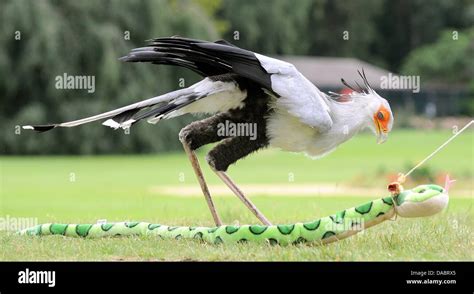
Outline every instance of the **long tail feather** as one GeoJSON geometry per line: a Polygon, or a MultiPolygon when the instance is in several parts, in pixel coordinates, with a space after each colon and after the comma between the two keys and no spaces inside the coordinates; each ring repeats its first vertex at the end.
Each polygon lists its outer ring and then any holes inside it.
{"type": "Polygon", "coordinates": [[[127,120],[141,110],[162,103],[168,102],[178,97],[192,94],[192,89],[188,88],[168,93],[168,94],[155,97],[145,100],[126,106],[110,111],[93,116],[68,122],[38,125],[24,125],[22,129],[34,130],[38,132],[44,132],[59,127],[73,127],[99,120],[108,118],[112,118],[103,123],[104,125],[117,128],[119,124],[126,120],[127,120]],[[116,124],[112,124],[113,120],[116,124]]]}
{"type": "MultiPolygon", "coordinates": [[[[202,81],[192,86],[193,92],[189,94],[180,96],[166,104],[160,106],[146,111],[144,111],[119,124],[118,127],[127,128],[133,124],[143,119],[148,119],[148,122],[154,124],[163,119],[169,118],[189,113],[211,113],[216,112],[215,106],[227,100],[227,102],[233,101],[236,105],[245,97],[245,93],[240,90],[235,82],[224,82],[214,81],[208,78],[207,78],[202,81]],[[217,100],[212,100],[207,103],[204,103],[198,106],[194,103],[206,97],[215,97],[224,92],[225,92],[229,95],[218,97],[217,100]],[[187,106],[193,107],[193,109],[188,109],[187,106]]],[[[220,109],[216,111],[222,110],[226,111],[228,109],[220,109]]],[[[227,105],[231,107],[232,103],[227,105]]]]}
{"type": "Polygon", "coordinates": [[[155,97],[136,103],[114,110],[93,116],[73,121],[55,124],[33,125],[26,125],[22,128],[43,132],[59,127],[73,127],[87,123],[103,119],[108,119],[101,124],[116,129],[120,128],[124,129],[128,128],[133,124],[143,119],[148,119],[148,123],[156,123],[162,119],[176,116],[188,113],[193,113],[197,112],[210,113],[224,109],[215,110],[215,104],[223,103],[225,106],[231,99],[237,104],[245,97],[245,93],[240,90],[234,81],[225,82],[215,81],[209,78],[207,78],[185,89],[179,90],[163,95],[155,97]],[[191,109],[186,109],[185,107],[203,98],[224,92],[230,93],[229,97],[221,97],[217,100],[213,101],[209,104],[203,104],[191,109]]]}

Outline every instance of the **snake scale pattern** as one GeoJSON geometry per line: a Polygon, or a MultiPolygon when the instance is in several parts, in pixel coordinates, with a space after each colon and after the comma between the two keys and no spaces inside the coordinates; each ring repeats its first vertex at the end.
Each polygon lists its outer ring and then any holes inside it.
{"type": "Polygon", "coordinates": [[[302,243],[314,243],[325,244],[343,239],[370,227],[378,224],[397,215],[403,217],[422,217],[432,215],[444,209],[448,203],[448,197],[447,190],[440,186],[434,185],[421,185],[412,189],[400,192],[396,195],[389,196],[346,209],[332,215],[311,221],[267,226],[261,225],[245,225],[239,226],[225,225],[217,227],[205,227],[171,226],[141,222],[129,222],[86,224],[64,224],[52,223],[39,225],[20,231],[19,234],[40,236],[49,235],[59,235],[75,237],[92,238],[112,236],[148,235],[164,239],[194,239],[214,244],[241,242],[265,242],[275,245],[284,245],[302,243]]]}

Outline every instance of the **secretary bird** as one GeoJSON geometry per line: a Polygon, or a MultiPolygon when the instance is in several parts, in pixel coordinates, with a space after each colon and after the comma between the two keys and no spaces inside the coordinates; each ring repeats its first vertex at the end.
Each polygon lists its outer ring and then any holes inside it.
{"type": "Polygon", "coordinates": [[[302,152],[315,158],[324,156],[365,128],[370,128],[377,136],[377,143],[384,143],[393,126],[393,116],[387,100],[378,95],[370,86],[364,72],[359,72],[364,85],[356,90],[342,79],[342,83],[354,91],[348,94],[323,93],[297,70],[292,64],[242,49],[224,40],[212,42],[176,37],[151,39],[148,46],[134,49],[120,60],[127,62],[146,62],[185,67],[203,76],[203,80],[189,87],[145,100],[114,110],[83,119],[56,124],[38,125],[27,125],[22,128],[43,132],[58,127],[73,127],[105,118],[103,125],[116,129],[126,129],[142,119],[154,124],[162,120],[190,113],[205,113],[214,115],[188,125],[180,131],[179,138],[189,158],[216,225],[222,225],[194,151],[208,143],[221,142],[206,155],[206,160],[215,173],[252,212],[263,224],[270,225],[269,221],[243,193],[226,173],[229,165],[257,150],[270,146],[293,152],[302,152]],[[252,138],[219,133],[217,127],[230,122],[236,124],[252,124],[256,126],[256,136],[252,138]]]}

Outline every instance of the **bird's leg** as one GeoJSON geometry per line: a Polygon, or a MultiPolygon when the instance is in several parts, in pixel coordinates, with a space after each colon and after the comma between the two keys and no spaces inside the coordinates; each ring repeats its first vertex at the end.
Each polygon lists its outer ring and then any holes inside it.
{"type": "Polygon", "coordinates": [[[272,224],[271,223],[260,211],[243,193],[227,174],[226,172],[220,171],[213,169],[214,171],[218,176],[233,192],[261,222],[266,225],[270,226],[272,224]]]}
{"type": "Polygon", "coordinates": [[[234,163],[239,159],[267,145],[269,143],[262,139],[260,140],[257,139],[253,141],[248,138],[242,137],[235,137],[231,138],[228,138],[223,141],[208,153],[206,159],[211,167],[218,176],[248,208],[264,225],[272,225],[268,220],[259,210],[243,193],[225,172],[230,164],[234,163]]]}
{"type": "Polygon", "coordinates": [[[217,115],[191,124],[182,129],[179,134],[179,138],[183,145],[183,147],[190,161],[208,205],[215,223],[217,227],[223,224],[218,214],[202,172],[199,162],[194,151],[198,148],[203,145],[221,140],[223,138],[217,136],[215,130],[214,125],[220,121],[225,116],[221,115],[217,115]]]}
{"type": "Polygon", "coordinates": [[[211,196],[205,180],[198,160],[194,152],[184,140],[182,142],[184,149],[187,154],[190,161],[199,183],[202,191],[204,195],[208,206],[210,210],[216,226],[221,226],[222,222],[218,214],[214,203],[211,196]]]}

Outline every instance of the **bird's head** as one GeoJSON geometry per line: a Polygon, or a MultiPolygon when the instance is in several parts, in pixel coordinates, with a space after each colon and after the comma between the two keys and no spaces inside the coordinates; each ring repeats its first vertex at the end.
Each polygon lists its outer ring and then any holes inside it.
{"type": "Polygon", "coordinates": [[[369,124],[369,128],[376,134],[377,138],[377,143],[380,144],[384,143],[387,140],[388,134],[391,130],[393,125],[393,115],[389,104],[387,100],[378,95],[374,90],[373,93],[368,95],[374,96],[372,97],[366,97],[375,101],[371,102],[369,108],[369,117],[370,115],[369,124]]]}
{"type": "Polygon", "coordinates": [[[394,118],[389,104],[387,100],[379,95],[370,86],[365,75],[364,71],[358,73],[361,76],[364,83],[364,87],[361,87],[358,83],[359,89],[357,90],[348,84],[342,79],[342,82],[353,91],[350,95],[360,104],[365,111],[361,111],[366,123],[363,127],[367,127],[372,130],[377,137],[377,143],[380,144],[384,143],[388,139],[388,134],[392,129],[394,118]]]}

